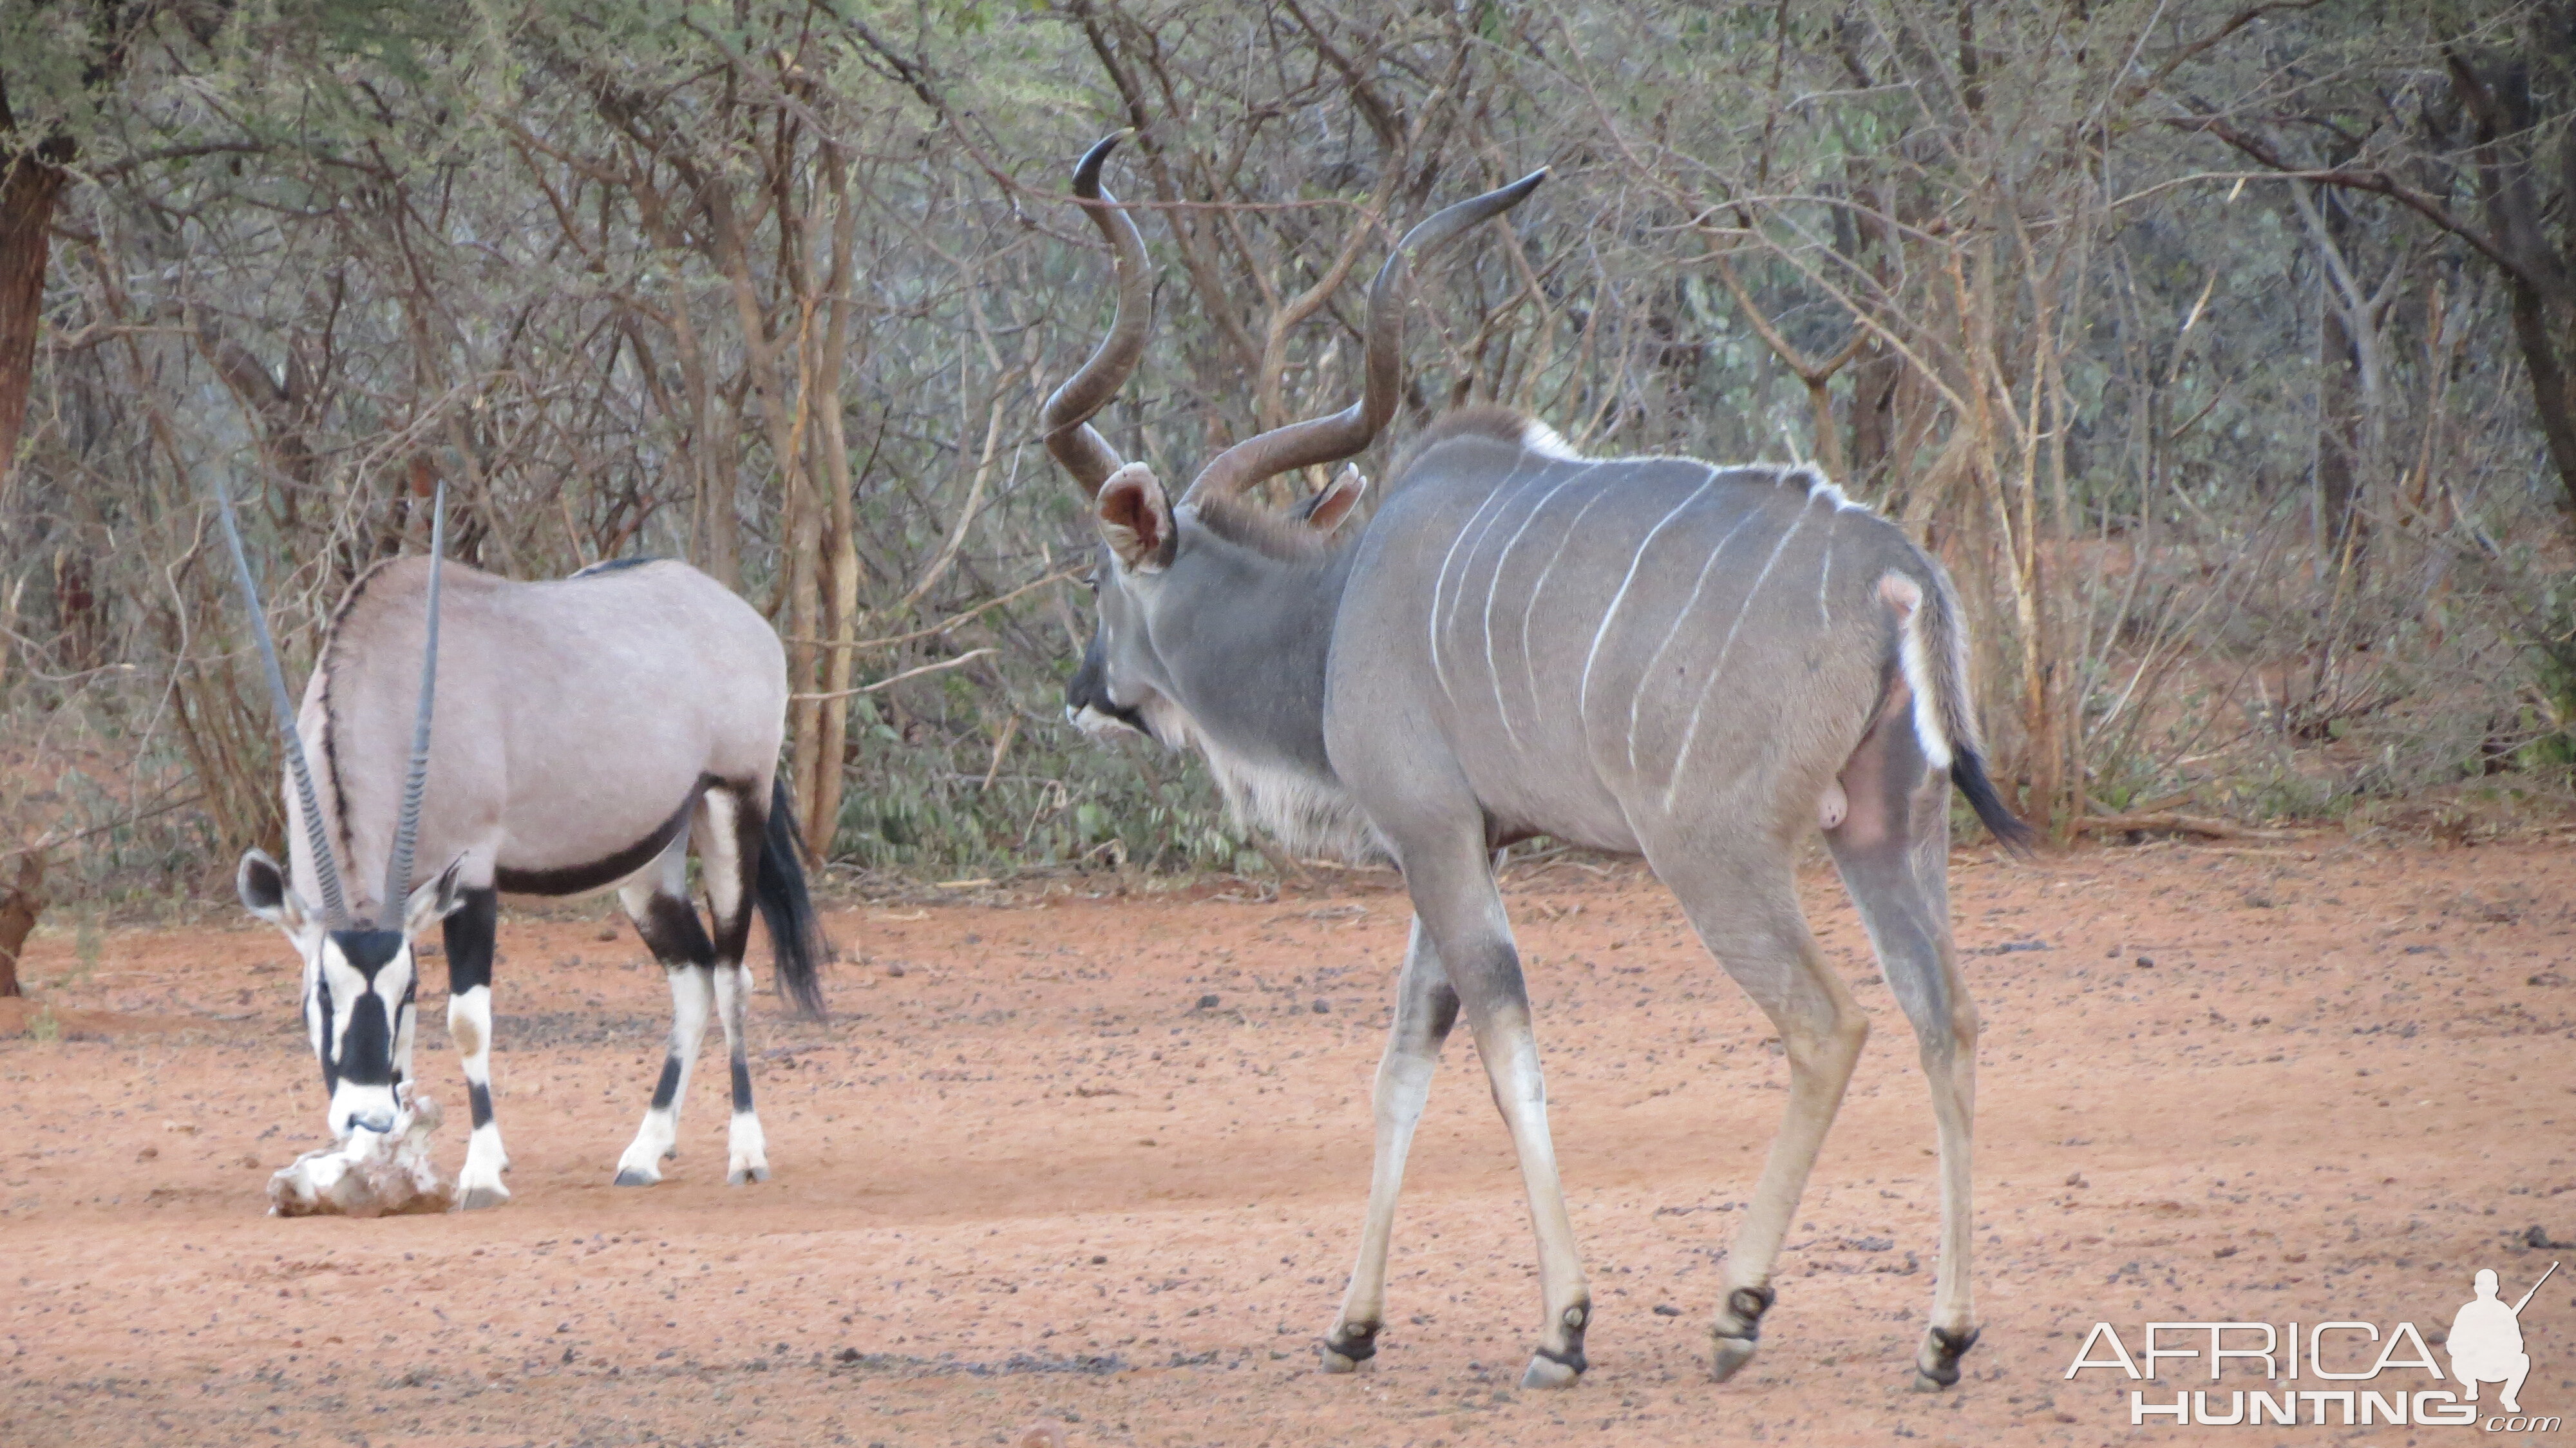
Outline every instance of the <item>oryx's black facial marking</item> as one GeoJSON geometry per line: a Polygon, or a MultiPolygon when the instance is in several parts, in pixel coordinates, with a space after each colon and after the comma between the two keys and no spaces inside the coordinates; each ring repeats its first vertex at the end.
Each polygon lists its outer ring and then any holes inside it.
{"type": "Polygon", "coordinates": [[[396,1077],[392,1052],[400,1013],[413,999],[413,984],[407,972],[394,999],[385,999],[377,988],[383,969],[405,953],[405,938],[399,931],[346,930],[330,932],[329,940],[341,959],[365,980],[364,989],[348,1002],[334,1002],[326,974],[316,978],[323,1026],[323,1060],[326,1084],[393,1085],[396,1077]],[[338,1017],[343,1009],[348,1014],[345,1023],[338,1017]]]}

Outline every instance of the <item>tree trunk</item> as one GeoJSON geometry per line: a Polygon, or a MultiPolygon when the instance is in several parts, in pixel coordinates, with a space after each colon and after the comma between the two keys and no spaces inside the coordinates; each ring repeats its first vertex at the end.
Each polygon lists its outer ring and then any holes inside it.
{"type": "Polygon", "coordinates": [[[42,854],[30,852],[18,855],[13,881],[0,884],[0,998],[22,996],[17,967],[26,941],[47,902],[41,893],[44,866],[42,854]]]}
{"type": "Polygon", "coordinates": [[[2553,336],[2548,304],[2538,291],[2508,273],[2515,335],[2530,375],[2535,412],[2564,495],[2560,500],[2571,533],[2576,533],[2576,394],[2553,336]]]}
{"type": "Polygon", "coordinates": [[[0,485],[13,469],[33,380],[34,360],[49,251],[49,227],[66,173],[31,151],[0,157],[0,239],[0,485]]]}

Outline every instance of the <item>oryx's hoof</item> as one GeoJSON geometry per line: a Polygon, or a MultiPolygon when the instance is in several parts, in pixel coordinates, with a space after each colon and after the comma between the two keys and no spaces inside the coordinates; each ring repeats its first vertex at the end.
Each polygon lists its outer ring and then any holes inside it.
{"type": "Polygon", "coordinates": [[[1919,1352],[1911,1388],[1918,1392],[1939,1392],[1956,1385],[1961,1377],[1960,1361],[1977,1341],[1980,1329],[1972,1328],[1956,1333],[1936,1326],[1929,1329],[1919,1352]]]}
{"type": "Polygon", "coordinates": [[[1520,1386],[1526,1390],[1571,1388],[1578,1383],[1588,1364],[1579,1348],[1570,1353],[1560,1354],[1545,1348],[1537,1349],[1525,1370],[1520,1386]]]}
{"type": "Polygon", "coordinates": [[[1752,1338],[1714,1337],[1711,1367],[1711,1381],[1722,1383],[1728,1381],[1753,1359],[1758,1349],[1758,1342],[1752,1338]]]}
{"type": "Polygon", "coordinates": [[[1372,1365],[1376,1351],[1375,1338],[1380,1329],[1378,1324],[1344,1324],[1337,1327],[1317,1346],[1321,1371],[1332,1374],[1350,1374],[1372,1365]]]}
{"type": "Polygon", "coordinates": [[[657,1170],[629,1166],[621,1168],[612,1183],[618,1187],[648,1187],[658,1184],[660,1177],[657,1170]]]}
{"type": "Polygon", "coordinates": [[[771,1174],[770,1169],[764,1164],[751,1164],[737,1167],[729,1172],[727,1180],[729,1186],[736,1186],[769,1181],[771,1174]]]}
{"type": "Polygon", "coordinates": [[[507,1204],[511,1195],[508,1190],[497,1182],[467,1186],[460,1184],[458,1210],[471,1211],[492,1208],[507,1204]]]}

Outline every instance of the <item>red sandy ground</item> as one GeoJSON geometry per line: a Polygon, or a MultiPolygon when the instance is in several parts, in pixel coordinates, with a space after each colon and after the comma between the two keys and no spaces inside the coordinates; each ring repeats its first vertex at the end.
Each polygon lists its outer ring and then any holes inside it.
{"type": "MultiPolygon", "coordinates": [[[[1927,1109],[1906,1033],[1831,876],[1805,876],[1812,917],[1878,1026],[1780,1267],[1761,1357],[1733,1384],[1705,1382],[1705,1333],[1732,1227],[1784,1098],[1766,1024],[1704,956],[1650,878],[1556,863],[1509,881],[1537,1004],[1566,1179],[1597,1302],[1588,1379],[1564,1395],[1518,1391],[1538,1304],[1519,1185],[1462,1031],[1425,1121],[1398,1230],[1389,1325],[1375,1372],[1333,1379],[1311,1367],[1351,1258],[1369,1166],[1368,1087],[1408,915],[1402,896],[1364,883],[1258,901],[1173,895],[871,908],[836,914],[831,1024],[793,1024],[763,1000],[754,1067],[776,1180],[725,1188],[721,1062],[706,1061],[671,1179],[646,1192],[607,1186],[659,1061],[668,996],[630,932],[579,919],[504,923],[496,1071],[517,1200],[496,1213],[367,1221],[265,1218],[265,1176],[314,1142],[323,1103],[282,944],[261,929],[109,933],[84,980],[70,941],[42,936],[28,963],[59,1036],[0,1035],[0,1440],[8,1443],[1013,1444],[1032,1419],[1062,1419],[1072,1444],[2039,1443],[2469,1441],[2466,1429],[2130,1429],[2125,1378],[2062,1375],[2090,1324],[2179,1320],[2447,1322],[2485,1265],[2516,1295],[2576,1232],[2576,839],[2540,837],[2465,850],[2357,846],[2340,838],[2278,848],[2112,848],[2019,865],[1962,852],[1954,876],[1960,938],[1985,1016],[1977,1274],[1985,1336],[1953,1394],[1903,1392],[1928,1300],[1936,1210],[1927,1109]]],[[[2526,1311],[2527,1410],[2576,1416],[2576,1282],[2564,1271],[2526,1311]]],[[[423,1076],[459,1122],[463,1098],[435,1000],[422,1014],[423,1076]]]]}

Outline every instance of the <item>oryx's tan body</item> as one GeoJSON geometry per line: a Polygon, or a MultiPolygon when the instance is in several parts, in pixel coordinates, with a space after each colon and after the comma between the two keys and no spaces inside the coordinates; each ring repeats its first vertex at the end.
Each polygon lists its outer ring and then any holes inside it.
{"type": "MultiPolygon", "coordinates": [[[[417,857],[429,871],[465,856],[464,885],[553,895],[606,887],[649,863],[709,779],[753,787],[765,801],[782,734],[787,690],[783,649],[770,625],[736,595],[688,564],[662,559],[559,580],[508,581],[453,562],[444,564],[441,645],[431,750],[417,857]]],[[[426,558],[388,560],[361,577],[342,604],[302,702],[298,724],[316,761],[322,806],[364,915],[389,847],[424,642],[426,558]]],[[[290,837],[297,887],[313,899],[312,857],[299,833],[290,837]]]]}

